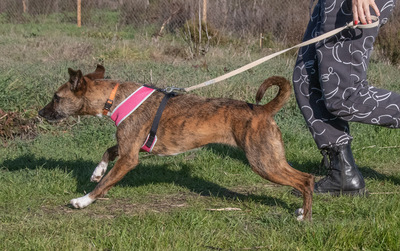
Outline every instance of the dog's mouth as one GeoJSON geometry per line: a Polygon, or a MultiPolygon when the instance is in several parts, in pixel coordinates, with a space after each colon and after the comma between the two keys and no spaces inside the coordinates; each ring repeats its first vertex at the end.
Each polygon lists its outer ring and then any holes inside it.
{"type": "Polygon", "coordinates": [[[43,118],[50,123],[54,123],[59,122],[66,118],[67,116],[63,114],[55,112],[48,113],[43,109],[38,112],[39,116],[43,118]]]}

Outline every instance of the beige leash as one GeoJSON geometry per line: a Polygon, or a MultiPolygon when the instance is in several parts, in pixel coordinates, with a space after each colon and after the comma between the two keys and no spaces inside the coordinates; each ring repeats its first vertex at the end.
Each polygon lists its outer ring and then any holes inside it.
{"type": "Polygon", "coordinates": [[[187,92],[219,82],[248,70],[273,58],[290,50],[312,44],[337,34],[345,29],[350,28],[359,28],[364,29],[376,27],[379,25],[379,18],[375,16],[371,16],[373,23],[369,24],[354,25],[352,22],[342,27],[335,29],[331,31],[309,40],[301,43],[290,48],[280,51],[259,59],[253,62],[243,66],[235,70],[218,77],[194,86],[181,89],[172,87],[167,88],[167,90],[170,88],[174,90],[179,90],[187,92]]]}

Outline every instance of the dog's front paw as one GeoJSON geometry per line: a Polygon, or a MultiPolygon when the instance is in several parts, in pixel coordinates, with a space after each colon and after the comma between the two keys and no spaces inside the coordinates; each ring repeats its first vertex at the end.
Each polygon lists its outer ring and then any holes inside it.
{"type": "Polygon", "coordinates": [[[96,183],[100,182],[100,181],[104,175],[107,169],[108,163],[101,161],[95,169],[90,179],[91,182],[96,182],[96,183]]]}
{"type": "Polygon", "coordinates": [[[74,208],[81,209],[86,207],[91,204],[94,200],[89,197],[89,194],[88,194],[84,196],[79,198],[73,199],[70,202],[70,203],[74,208]]]}

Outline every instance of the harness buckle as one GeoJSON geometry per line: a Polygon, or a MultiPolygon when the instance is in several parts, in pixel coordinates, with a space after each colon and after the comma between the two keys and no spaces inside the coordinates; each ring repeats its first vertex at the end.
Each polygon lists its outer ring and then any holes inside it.
{"type": "Polygon", "coordinates": [[[116,84],[111,92],[109,97],[105,103],[103,110],[103,115],[106,116],[108,115],[108,111],[109,113],[112,105],[113,105],[113,101],[115,97],[117,90],[119,86],[119,83],[116,83],[116,84]]]}
{"type": "Polygon", "coordinates": [[[105,103],[103,110],[103,115],[108,115],[106,114],[110,111],[112,104],[113,106],[113,100],[109,99],[107,99],[107,101],[105,103]]]}

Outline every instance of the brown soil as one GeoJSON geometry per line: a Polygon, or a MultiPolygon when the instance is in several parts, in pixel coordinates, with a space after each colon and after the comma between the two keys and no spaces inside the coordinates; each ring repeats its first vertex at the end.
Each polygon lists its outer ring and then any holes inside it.
{"type": "Polygon", "coordinates": [[[19,112],[5,112],[0,109],[0,142],[3,142],[3,144],[8,140],[12,140],[18,138],[26,140],[32,139],[36,137],[37,135],[36,118],[26,118],[30,116],[19,112]]]}

